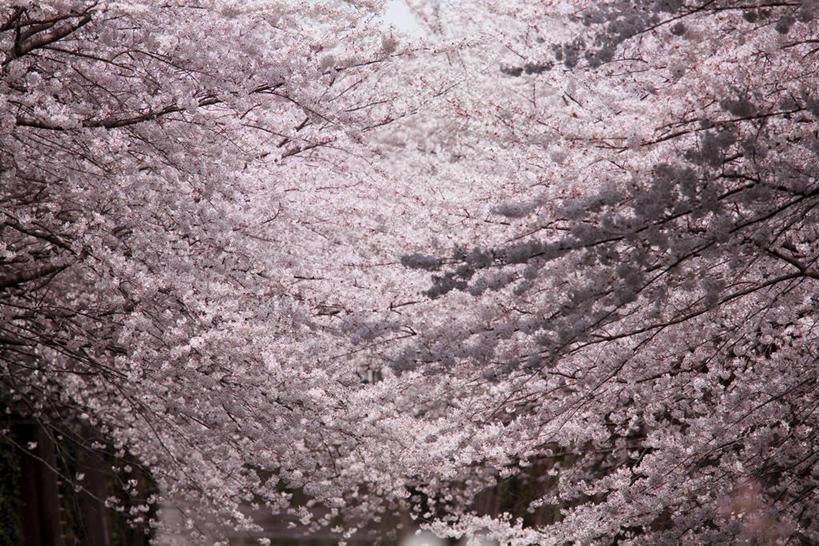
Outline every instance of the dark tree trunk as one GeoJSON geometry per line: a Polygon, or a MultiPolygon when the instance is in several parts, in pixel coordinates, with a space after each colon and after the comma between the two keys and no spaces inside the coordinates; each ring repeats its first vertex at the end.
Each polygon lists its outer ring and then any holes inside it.
{"type": "Polygon", "coordinates": [[[61,520],[58,476],[56,472],[57,460],[54,442],[45,429],[37,423],[29,422],[16,425],[14,433],[18,443],[25,449],[24,454],[20,459],[20,516],[22,536],[22,546],[64,546],[61,520]]]}
{"type": "Polygon", "coordinates": [[[79,495],[79,505],[84,527],[84,543],[88,546],[112,546],[111,520],[109,511],[104,504],[104,500],[109,496],[108,483],[111,478],[110,466],[99,453],[91,450],[85,450],[82,454],[82,466],[86,475],[83,484],[86,489],[87,493],[79,495]]]}

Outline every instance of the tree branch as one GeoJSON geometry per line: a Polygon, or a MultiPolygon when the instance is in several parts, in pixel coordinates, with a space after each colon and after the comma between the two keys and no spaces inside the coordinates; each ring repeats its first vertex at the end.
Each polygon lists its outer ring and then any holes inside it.
{"type": "Polygon", "coordinates": [[[91,22],[92,18],[90,13],[85,13],[75,22],[66,22],[50,25],[47,29],[24,38],[19,33],[15,42],[12,50],[6,57],[0,65],[4,66],[12,61],[25,55],[34,50],[58,41],[63,38],[71,34],[80,28],[91,22]]]}
{"type": "MultiPolygon", "coordinates": [[[[188,108],[177,105],[170,105],[163,108],[134,116],[122,118],[110,118],[98,120],[91,119],[82,121],[80,125],[85,128],[100,128],[111,129],[120,128],[158,119],[167,115],[184,111],[188,108]]],[[[15,125],[19,126],[58,131],[64,131],[69,128],[63,126],[22,116],[17,116],[15,125]]],[[[196,107],[200,108],[225,102],[212,94],[198,100],[196,107]]],[[[251,94],[263,93],[280,87],[285,84],[280,83],[273,85],[264,85],[252,90],[251,94]]]]}
{"type": "Polygon", "coordinates": [[[819,271],[816,271],[810,268],[795,258],[786,254],[780,249],[776,248],[772,249],[767,247],[761,247],[769,254],[786,262],[795,267],[804,275],[815,279],[819,279],[819,271]]]}
{"type": "Polygon", "coordinates": [[[34,280],[50,275],[58,273],[67,268],[69,264],[56,265],[55,263],[32,270],[25,270],[11,273],[4,275],[0,275],[0,290],[4,290],[8,288],[17,286],[25,283],[34,280]]]}

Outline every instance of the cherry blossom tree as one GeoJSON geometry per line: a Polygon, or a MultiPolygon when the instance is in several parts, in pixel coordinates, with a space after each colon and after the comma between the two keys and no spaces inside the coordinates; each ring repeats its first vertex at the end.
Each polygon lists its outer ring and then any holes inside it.
{"type": "Polygon", "coordinates": [[[469,9],[455,17],[475,16],[478,32],[503,33],[496,69],[530,92],[531,101],[506,106],[502,114],[536,161],[559,164],[543,169],[559,193],[500,202],[494,210],[520,227],[504,244],[463,246],[450,255],[407,255],[408,266],[436,270],[428,297],[472,299],[472,311],[455,322],[430,330],[419,343],[393,361],[394,369],[444,370],[469,384],[481,378],[495,386],[468,398],[474,423],[503,425],[503,438],[492,443],[514,468],[551,460],[550,479],[519,520],[440,512],[432,525],[442,533],[484,530],[500,540],[524,543],[607,542],[706,543],[748,540],[808,543],[816,539],[815,453],[817,332],[815,319],[817,167],[816,100],[816,6],[810,3],[642,2],[630,3],[484,6],[493,16],[469,9]],[[553,514],[533,525],[538,509],[553,514]]]}
{"type": "Polygon", "coordinates": [[[810,2],[584,2],[408,2],[428,31],[421,39],[384,29],[377,18],[382,2],[55,2],[14,2],[0,10],[0,226],[0,380],[3,402],[15,412],[36,416],[56,430],[75,419],[100,430],[114,450],[149,467],[161,494],[129,508],[134,522],[144,520],[152,502],[180,503],[182,532],[196,540],[223,540],[228,526],[260,534],[246,508],[258,508],[306,529],[329,526],[342,537],[402,509],[440,536],[490,538],[515,544],[732,542],[740,539],[809,543],[816,540],[816,418],[817,144],[816,7],[810,2]],[[480,496],[512,482],[526,485],[512,507],[481,509],[480,496]]]}
{"type": "MultiPolygon", "coordinates": [[[[379,74],[400,64],[412,49],[400,50],[383,34],[368,3],[259,4],[235,3],[96,3],[78,2],[9,4],[2,11],[3,184],[2,373],[4,404],[56,425],[79,418],[102,430],[120,455],[127,451],[150,467],[167,501],[194,493],[201,504],[189,503],[191,525],[228,520],[240,526],[246,519],[236,508],[254,495],[278,512],[289,506],[289,494],[278,481],[333,503],[348,486],[322,488],[333,474],[331,444],[320,420],[334,418],[326,409],[360,381],[354,362],[332,371],[315,360],[337,335],[316,322],[340,312],[339,302],[325,302],[334,276],[356,284],[348,263],[317,267],[345,253],[329,251],[336,245],[352,246],[337,221],[354,226],[357,204],[341,200],[327,226],[316,200],[332,201],[339,189],[354,188],[378,173],[360,143],[366,134],[412,112],[428,93],[422,88],[393,100],[379,74]],[[304,479],[320,459],[321,472],[304,479]]],[[[147,505],[132,514],[138,522],[147,505]]]]}

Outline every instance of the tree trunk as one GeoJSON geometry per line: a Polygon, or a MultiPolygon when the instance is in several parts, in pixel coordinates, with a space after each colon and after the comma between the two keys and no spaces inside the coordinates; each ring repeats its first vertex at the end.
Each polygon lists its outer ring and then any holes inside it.
{"type": "Polygon", "coordinates": [[[55,446],[47,431],[41,425],[31,422],[25,422],[15,426],[16,441],[26,450],[20,460],[20,516],[22,536],[22,546],[64,546],[61,519],[58,477],[55,471],[57,464],[55,446]]]}

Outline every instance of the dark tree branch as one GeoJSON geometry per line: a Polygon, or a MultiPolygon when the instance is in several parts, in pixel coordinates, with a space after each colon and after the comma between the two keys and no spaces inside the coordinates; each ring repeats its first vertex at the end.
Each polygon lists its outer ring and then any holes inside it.
{"type": "Polygon", "coordinates": [[[14,272],[6,274],[0,274],[0,290],[4,290],[8,288],[13,287],[50,275],[58,273],[67,268],[70,264],[64,264],[60,265],[52,264],[34,269],[14,272]]]}
{"type": "MultiPolygon", "coordinates": [[[[96,128],[113,129],[136,125],[141,123],[158,119],[171,114],[186,111],[186,107],[175,105],[170,105],[163,108],[134,116],[122,118],[110,118],[98,120],[91,119],[82,121],[80,125],[85,128],[96,128]]],[[[60,125],[23,116],[18,116],[16,120],[17,126],[21,126],[47,130],[62,131],[68,130],[68,128],[60,125]]],[[[196,107],[200,108],[223,103],[222,99],[212,95],[198,99],[196,107]]],[[[280,83],[273,85],[263,85],[253,90],[251,94],[261,94],[279,88],[285,84],[280,83]]]]}
{"type": "Polygon", "coordinates": [[[65,21],[53,24],[27,37],[26,34],[19,33],[19,26],[17,27],[18,31],[12,51],[8,53],[2,63],[3,66],[35,50],[60,40],[73,33],[90,22],[92,18],[90,13],[85,13],[75,22],[65,21]]]}

